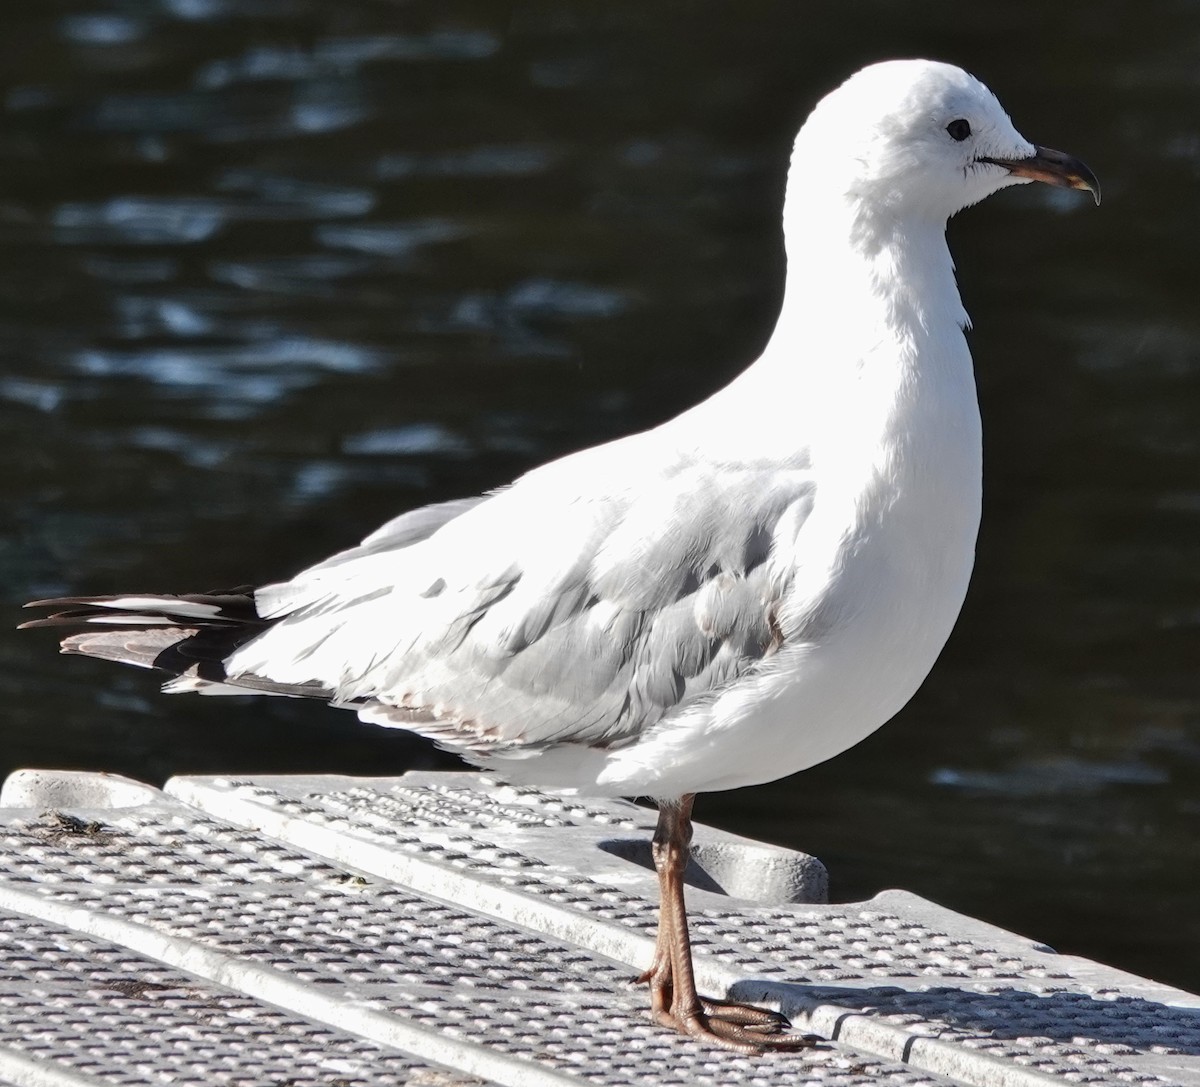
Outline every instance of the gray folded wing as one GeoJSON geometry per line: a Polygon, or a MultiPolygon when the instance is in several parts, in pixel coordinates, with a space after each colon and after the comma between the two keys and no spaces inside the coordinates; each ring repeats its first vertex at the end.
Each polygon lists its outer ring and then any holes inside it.
{"type": "Polygon", "coordinates": [[[593,462],[568,458],[479,503],[439,506],[392,522],[362,546],[259,593],[259,610],[279,621],[228,660],[230,674],[255,674],[281,683],[320,683],[371,720],[427,734],[466,755],[520,757],[562,742],[612,748],[629,742],[665,715],[719,690],[766,659],[780,643],[777,608],[790,578],[789,554],[812,501],[812,481],[804,466],[706,464],[687,456],[653,478],[609,479],[599,493],[578,494],[590,466],[605,467],[592,450],[593,462]]]}

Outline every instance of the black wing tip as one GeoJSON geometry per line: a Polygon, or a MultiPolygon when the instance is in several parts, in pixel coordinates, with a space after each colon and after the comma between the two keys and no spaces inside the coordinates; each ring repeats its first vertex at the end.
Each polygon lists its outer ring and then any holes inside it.
{"type": "Polygon", "coordinates": [[[150,596],[154,594],[121,593],[115,594],[66,596],[36,599],[22,604],[22,609],[50,607],[79,607],[99,605],[126,597],[135,596],[150,596]]]}
{"type": "Polygon", "coordinates": [[[37,619],[25,621],[17,625],[15,629],[20,630],[35,629],[66,625],[66,621],[58,616],[48,616],[37,619]]]}
{"type": "Polygon", "coordinates": [[[65,596],[32,600],[22,605],[22,609],[58,609],[50,615],[20,623],[16,629],[71,626],[102,626],[112,629],[125,625],[132,629],[146,626],[176,624],[180,626],[223,625],[265,627],[270,623],[258,615],[254,601],[254,589],[246,585],[232,589],[202,593],[166,594],[132,592],[85,596],[65,596]],[[207,614],[197,614],[196,604],[210,610],[207,614]]]}
{"type": "MultiPolygon", "coordinates": [[[[73,607],[69,610],[56,612],[19,623],[16,630],[71,626],[82,626],[88,624],[88,617],[100,613],[89,609],[73,607]]],[[[71,602],[63,600],[42,602],[33,602],[22,606],[26,608],[38,606],[53,606],[58,607],[71,602]]]]}

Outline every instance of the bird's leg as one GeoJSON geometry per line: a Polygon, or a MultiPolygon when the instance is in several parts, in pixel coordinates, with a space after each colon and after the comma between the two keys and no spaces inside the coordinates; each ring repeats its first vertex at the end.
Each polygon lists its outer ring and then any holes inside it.
{"type": "Polygon", "coordinates": [[[654,955],[650,967],[636,978],[637,983],[649,983],[652,1012],[657,1019],[668,1013],[672,1003],[672,981],[671,958],[663,937],[664,929],[660,910],[660,919],[654,955]]]}
{"type": "MultiPolygon", "coordinates": [[[[659,882],[660,900],[659,915],[654,953],[650,967],[637,978],[638,983],[649,983],[651,1010],[656,1019],[666,1022],[670,1019],[673,1000],[673,983],[671,937],[672,928],[667,906],[666,875],[667,853],[673,807],[664,801],[659,808],[659,815],[652,841],[652,855],[659,882]]],[[[686,799],[689,803],[694,800],[694,795],[686,799]]]]}
{"type": "Polygon", "coordinates": [[[701,998],[696,991],[682,880],[690,856],[691,814],[695,794],[688,794],[677,801],[662,802],[652,848],[660,889],[659,927],[652,966],[640,978],[650,984],[652,1013],[659,1022],[683,1033],[752,1055],[766,1049],[795,1049],[813,1045],[812,1038],[781,1033],[791,1025],[785,1016],[750,1005],[701,998]]]}

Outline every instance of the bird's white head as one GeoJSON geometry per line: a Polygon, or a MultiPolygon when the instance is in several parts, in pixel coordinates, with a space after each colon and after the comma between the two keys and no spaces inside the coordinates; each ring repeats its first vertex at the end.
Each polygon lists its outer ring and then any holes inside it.
{"type": "Polygon", "coordinates": [[[942,222],[960,210],[1005,187],[1034,180],[1090,191],[1099,202],[1099,184],[1089,169],[1073,157],[1032,144],[1018,132],[994,94],[976,78],[954,65],[924,60],[895,60],[872,65],[859,71],[819,103],[799,134],[792,166],[793,181],[804,187],[817,174],[822,188],[832,183],[849,202],[888,218],[920,216],[942,222]]]}

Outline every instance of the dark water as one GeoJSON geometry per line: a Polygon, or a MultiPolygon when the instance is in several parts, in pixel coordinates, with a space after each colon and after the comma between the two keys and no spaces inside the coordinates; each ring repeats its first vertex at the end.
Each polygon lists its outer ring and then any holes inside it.
{"type": "MultiPolygon", "coordinates": [[[[972,68],[996,89],[1027,136],[1083,156],[1104,181],[1104,207],[1049,190],[1004,193],[951,228],[973,333],[987,438],[986,512],[976,579],[960,625],[934,675],[897,721],[855,750],[796,779],[700,801],[700,818],[822,855],[841,899],[899,885],[1073,951],[1200,989],[1200,438],[1200,271],[1200,6],[1181,2],[992,5],[752,3],[627,4],[266,0],[49,0],[0,6],[0,412],[4,528],[0,554],[6,597],[138,589],[207,589],[277,577],[352,541],[401,508],[499,485],[536,461],[662,420],[745,366],[771,330],[783,269],[778,223],[784,165],[796,124],[818,95],[867,60],[931,54],[972,68]]],[[[50,637],[0,631],[3,763],[109,769],[156,781],[178,771],[396,771],[437,761],[424,744],[359,726],[350,715],[299,703],[161,698],[148,675],[55,656],[50,637]]]]}

